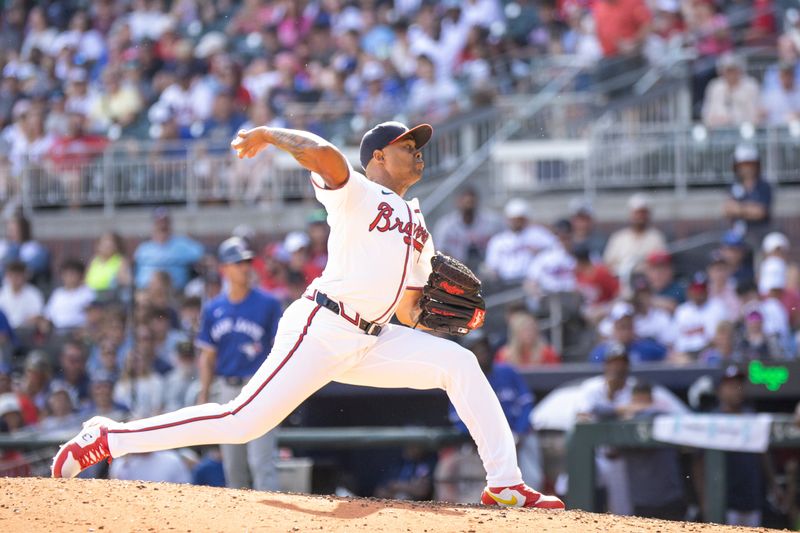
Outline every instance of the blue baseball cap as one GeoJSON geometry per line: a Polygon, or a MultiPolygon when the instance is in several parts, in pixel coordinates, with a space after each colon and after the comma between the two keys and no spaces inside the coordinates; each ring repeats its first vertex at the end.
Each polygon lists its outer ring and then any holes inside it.
{"type": "Polygon", "coordinates": [[[417,149],[421,148],[430,140],[433,130],[431,125],[427,124],[420,124],[410,129],[405,125],[399,122],[393,121],[389,121],[377,125],[365,133],[361,140],[360,149],[360,161],[364,171],[372,158],[375,150],[381,150],[387,146],[394,143],[407,138],[412,138],[415,142],[417,149]]]}
{"type": "Polygon", "coordinates": [[[727,231],[723,236],[721,243],[726,246],[739,247],[745,246],[744,236],[738,231],[733,229],[727,231]]]}
{"type": "Polygon", "coordinates": [[[218,250],[218,257],[221,263],[226,264],[230,264],[252,260],[255,255],[245,240],[240,237],[230,237],[221,243],[218,250]]]}

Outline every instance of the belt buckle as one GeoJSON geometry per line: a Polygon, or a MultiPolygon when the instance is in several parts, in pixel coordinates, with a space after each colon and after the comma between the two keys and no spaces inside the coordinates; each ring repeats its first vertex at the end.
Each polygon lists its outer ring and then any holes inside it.
{"type": "Polygon", "coordinates": [[[381,326],[378,324],[373,322],[369,324],[365,331],[368,335],[375,335],[379,334],[381,330],[381,326]]]}

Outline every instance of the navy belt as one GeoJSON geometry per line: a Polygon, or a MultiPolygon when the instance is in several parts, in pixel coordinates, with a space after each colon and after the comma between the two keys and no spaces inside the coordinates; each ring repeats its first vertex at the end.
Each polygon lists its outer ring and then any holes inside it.
{"type": "Polygon", "coordinates": [[[340,305],[326,295],[318,291],[315,291],[314,301],[323,307],[324,307],[338,315],[342,315],[346,319],[364,331],[367,335],[378,336],[382,330],[382,326],[375,322],[369,322],[361,318],[357,315],[355,320],[342,314],[340,305]]]}

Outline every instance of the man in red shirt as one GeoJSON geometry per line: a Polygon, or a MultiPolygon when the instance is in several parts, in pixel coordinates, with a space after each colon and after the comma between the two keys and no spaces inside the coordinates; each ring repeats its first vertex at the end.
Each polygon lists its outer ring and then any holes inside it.
{"type": "Polygon", "coordinates": [[[584,316],[592,322],[598,322],[607,312],[610,305],[618,295],[620,286],[619,281],[603,263],[593,263],[590,257],[590,249],[584,244],[574,246],[572,252],[576,260],[575,274],[578,292],[582,294],[584,302],[583,307],[584,316]]]}
{"type": "Polygon", "coordinates": [[[652,15],[643,0],[596,0],[592,9],[596,27],[596,33],[602,49],[604,57],[598,68],[598,81],[603,82],[617,81],[608,90],[609,96],[624,94],[628,86],[632,85],[635,80],[619,79],[623,75],[644,67],[642,47],[650,30],[652,15]]]}
{"type": "Polygon", "coordinates": [[[50,169],[63,183],[72,206],[77,208],[82,186],[84,181],[88,180],[91,170],[88,164],[99,158],[109,141],[104,137],[86,133],[86,116],[74,111],[69,114],[66,135],[57,138],[53,144],[49,154],[51,165],[50,169]]]}

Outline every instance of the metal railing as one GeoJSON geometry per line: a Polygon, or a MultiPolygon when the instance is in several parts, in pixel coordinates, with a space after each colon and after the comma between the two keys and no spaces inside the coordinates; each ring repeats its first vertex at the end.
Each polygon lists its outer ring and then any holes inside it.
{"type": "Polygon", "coordinates": [[[674,189],[677,194],[685,194],[689,187],[730,184],[732,179],[732,158],[737,143],[748,142],[759,148],[764,178],[774,183],[790,184],[800,182],[800,135],[788,127],[755,129],[751,138],[743,139],[740,130],[708,130],[701,126],[666,124],[641,124],[630,130],[623,127],[597,129],[589,140],[563,140],[551,142],[521,141],[495,147],[492,157],[491,173],[493,188],[498,196],[507,197],[513,194],[547,191],[582,191],[590,197],[598,190],[654,188],[674,189]]]}
{"type": "MultiPolygon", "coordinates": [[[[110,213],[119,207],[164,204],[182,205],[191,209],[205,204],[228,203],[236,204],[269,205],[312,198],[314,193],[306,172],[288,154],[269,148],[252,160],[238,160],[227,143],[200,141],[147,141],[125,140],[110,144],[104,151],[72,153],[66,161],[47,157],[25,161],[17,177],[0,169],[0,198],[19,202],[28,213],[44,208],[101,208],[110,213]]],[[[436,134],[424,150],[426,165],[426,179],[434,182],[454,170],[493,134],[503,122],[499,109],[491,107],[465,114],[435,129],[436,134]]],[[[349,146],[342,149],[355,168],[360,170],[357,147],[349,146]]]]}

